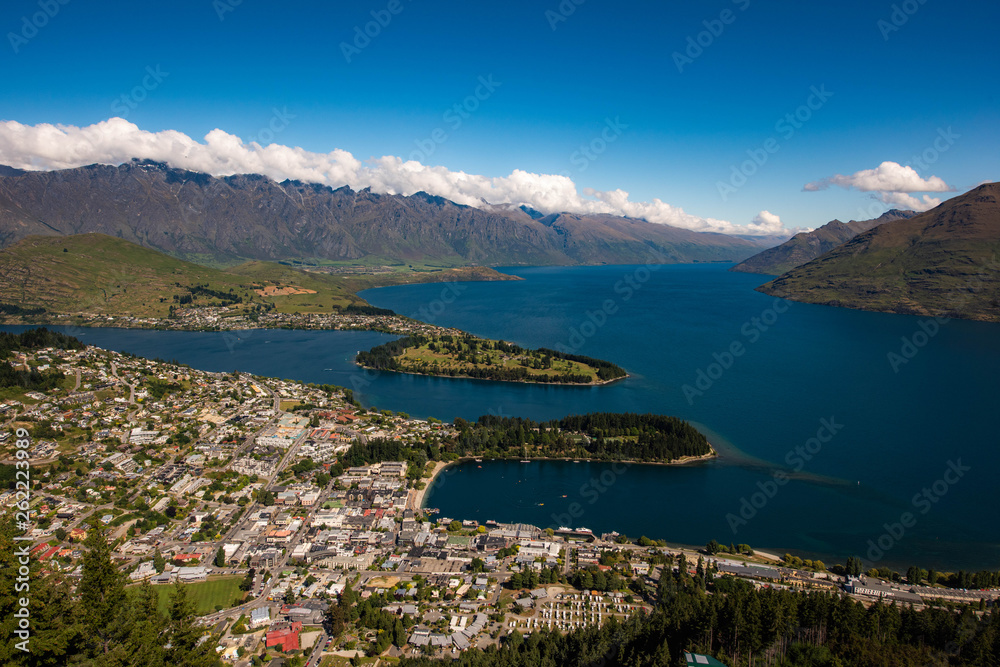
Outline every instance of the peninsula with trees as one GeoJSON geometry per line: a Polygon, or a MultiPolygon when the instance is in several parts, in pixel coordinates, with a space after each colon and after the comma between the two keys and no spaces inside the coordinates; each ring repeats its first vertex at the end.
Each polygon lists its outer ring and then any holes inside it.
{"type": "Polygon", "coordinates": [[[415,334],[384,344],[357,355],[356,362],[364,368],[416,374],[504,381],[564,384],[604,384],[628,376],[624,369],[610,362],[544,348],[527,349],[512,343],[481,338],[469,334],[453,335],[427,335],[415,334]]]}

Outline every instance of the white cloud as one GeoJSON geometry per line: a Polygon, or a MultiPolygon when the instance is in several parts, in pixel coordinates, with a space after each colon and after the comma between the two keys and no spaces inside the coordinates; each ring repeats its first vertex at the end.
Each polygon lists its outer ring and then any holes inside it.
{"type": "Polygon", "coordinates": [[[868,192],[943,192],[954,190],[940,178],[934,175],[924,180],[912,167],[904,166],[892,161],[885,161],[876,168],[858,171],[851,175],[839,174],[806,184],[803,189],[807,191],[823,190],[834,184],[846,189],[855,189],[868,192]]]}
{"type": "Polygon", "coordinates": [[[518,169],[503,177],[481,176],[386,155],[363,162],[340,148],[324,154],[278,144],[245,143],[238,137],[214,128],[201,143],[178,131],[148,132],[121,118],[113,118],[85,127],[44,124],[31,126],[12,121],[0,122],[0,163],[27,170],[65,169],[94,163],[119,164],[134,157],[164,162],[172,166],[221,176],[243,173],[260,173],[279,181],[287,178],[339,187],[345,185],[358,189],[369,187],[378,192],[409,195],[422,190],[466,205],[479,206],[485,200],[494,204],[527,205],[546,213],[560,212],[623,215],[698,231],[750,234],[782,233],[779,219],[764,211],[750,225],[742,226],[727,221],[693,215],[655,198],[650,202],[633,202],[625,190],[597,191],[586,188],[582,197],[575,183],[567,176],[529,173],[518,169]]]}
{"type": "Polygon", "coordinates": [[[766,210],[761,210],[753,219],[748,228],[755,231],[752,233],[763,235],[782,234],[785,230],[779,216],[766,210]]]}
{"type": "Polygon", "coordinates": [[[880,192],[877,196],[880,201],[895,208],[906,209],[922,212],[938,206],[942,200],[925,194],[919,199],[907,193],[885,192],[880,192]]]}

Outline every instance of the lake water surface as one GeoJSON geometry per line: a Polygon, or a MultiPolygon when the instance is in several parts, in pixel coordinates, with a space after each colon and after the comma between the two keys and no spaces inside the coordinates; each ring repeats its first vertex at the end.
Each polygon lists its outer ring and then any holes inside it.
{"type": "Polygon", "coordinates": [[[377,333],[270,330],[236,334],[94,329],[76,330],[85,342],[147,356],[178,360],[208,371],[242,371],[350,387],[365,404],[448,420],[498,414],[545,419],[592,411],[665,412],[694,422],[722,454],[710,463],[680,467],[551,462],[527,464],[489,461],[458,466],[430,491],[425,502],[451,517],[579,526],[698,545],[713,539],[843,561],[849,554],[900,567],[914,564],[941,569],[1000,569],[1000,515],[993,511],[998,470],[996,377],[1000,376],[1000,327],[956,320],[933,329],[923,319],[777,301],[753,291],[763,277],[727,272],[728,264],[648,267],[501,268],[526,280],[513,282],[414,285],[365,291],[370,303],[432,322],[530,346],[557,347],[616,362],[631,373],[628,379],[603,387],[552,387],[367,372],[352,365],[353,354],[393,338],[377,333]],[[922,345],[905,350],[912,358],[893,367],[886,355],[902,352],[904,338],[922,345]],[[895,526],[908,511],[916,523],[900,532],[895,526]],[[774,472],[794,472],[791,482],[775,484],[774,472]]]}

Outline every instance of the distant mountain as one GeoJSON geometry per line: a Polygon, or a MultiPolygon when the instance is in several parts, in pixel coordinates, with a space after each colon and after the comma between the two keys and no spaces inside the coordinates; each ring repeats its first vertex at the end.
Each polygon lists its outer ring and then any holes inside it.
{"type": "Polygon", "coordinates": [[[559,265],[609,263],[741,261],[760,249],[753,242],[722,234],[696,232],[630,218],[560,214],[543,216],[527,207],[469,207],[421,192],[407,197],[290,181],[278,182],[257,174],[216,178],[206,174],[171,168],[161,163],[135,160],[118,166],[96,165],[51,172],[0,171],[0,248],[30,235],[64,235],[98,231],[185,259],[209,265],[227,265],[249,260],[302,260],[324,263],[339,261],[373,263],[430,263],[438,265],[559,265]]]}
{"type": "Polygon", "coordinates": [[[847,223],[834,220],[810,232],[799,233],[780,245],[767,249],[731,268],[732,271],[773,275],[779,275],[808,262],[831,250],[859,234],[886,222],[902,219],[907,219],[916,215],[916,211],[891,209],[877,218],[863,221],[852,220],[847,223]]]}
{"type": "Polygon", "coordinates": [[[813,261],[794,269],[757,289],[762,292],[798,301],[885,312],[936,315],[1000,322],[1000,183],[988,183],[947,201],[933,209],[910,218],[887,222],[859,235],[813,261]]]}
{"type": "Polygon", "coordinates": [[[759,248],[771,248],[781,244],[789,239],[792,234],[785,233],[783,234],[767,235],[763,236],[757,235],[734,234],[733,236],[747,240],[754,244],[759,248]]]}
{"type": "Polygon", "coordinates": [[[17,176],[26,173],[24,170],[19,169],[4,165],[0,165],[0,176],[17,176]]]}

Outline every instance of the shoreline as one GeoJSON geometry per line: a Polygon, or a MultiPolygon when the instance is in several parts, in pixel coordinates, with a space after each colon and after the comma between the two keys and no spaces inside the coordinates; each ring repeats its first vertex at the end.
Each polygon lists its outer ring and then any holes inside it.
{"type": "MultiPolygon", "coordinates": [[[[590,458],[552,457],[530,457],[524,459],[532,463],[550,461],[606,463],[620,463],[631,465],[679,466],[709,461],[719,456],[717,451],[709,442],[710,452],[703,455],[683,457],[670,461],[648,461],[595,459],[590,458]]],[[[437,461],[429,478],[425,480],[425,487],[419,490],[413,489],[407,501],[407,509],[422,510],[426,493],[437,480],[441,473],[448,468],[482,459],[474,456],[464,456],[451,461],[437,461]]],[[[495,458],[486,460],[495,461],[502,461],[519,462],[521,459],[503,459],[495,458]]]]}
{"type": "MultiPolygon", "coordinates": [[[[237,334],[241,332],[264,330],[284,330],[350,332],[370,332],[398,336],[408,336],[413,332],[405,330],[394,330],[390,327],[374,327],[359,325],[337,326],[336,327],[310,321],[255,324],[251,326],[236,328],[204,327],[180,325],[171,327],[173,321],[145,322],[59,322],[55,321],[39,322],[28,322],[20,318],[0,318],[0,326],[55,327],[113,329],[157,331],[172,331],[237,334]],[[7,321],[11,319],[21,321],[7,321]]],[[[503,382],[515,384],[526,384],[573,387],[591,387],[608,385],[632,377],[627,373],[623,376],[607,380],[584,383],[545,382],[530,380],[499,380],[488,378],[477,378],[465,375],[446,375],[387,369],[378,369],[355,362],[355,365],[366,370],[438,378],[480,380],[488,382],[503,382]]],[[[452,335],[469,333],[462,330],[437,327],[452,335]]],[[[436,327],[417,320],[413,321],[420,325],[436,327]]]]}
{"type": "Polygon", "coordinates": [[[458,462],[456,461],[437,461],[431,473],[431,476],[426,480],[424,488],[420,489],[411,489],[411,493],[408,495],[406,509],[412,509],[416,511],[422,510],[423,501],[426,493],[434,483],[441,472],[446,468],[458,462]]]}
{"type": "Polygon", "coordinates": [[[516,384],[530,384],[552,386],[577,387],[586,387],[603,386],[629,378],[629,374],[614,379],[594,382],[581,383],[546,382],[527,380],[499,380],[487,378],[477,378],[465,375],[453,375],[422,373],[417,372],[389,369],[378,369],[360,364],[355,361],[354,364],[366,370],[380,372],[395,373],[418,376],[451,379],[463,379],[476,380],[488,382],[502,382],[516,384]]]}

